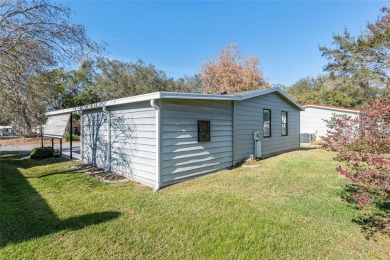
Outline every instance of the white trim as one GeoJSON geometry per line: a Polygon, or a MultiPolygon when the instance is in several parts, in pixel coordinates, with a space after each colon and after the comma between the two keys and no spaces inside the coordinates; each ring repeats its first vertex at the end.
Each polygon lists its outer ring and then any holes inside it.
{"type": "Polygon", "coordinates": [[[276,92],[288,101],[297,107],[301,110],[304,110],[302,106],[285,93],[282,89],[278,88],[271,88],[263,90],[255,91],[251,91],[247,93],[243,92],[242,94],[237,93],[235,94],[218,95],[214,94],[199,94],[189,93],[161,92],[157,92],[141,95],[129,97],[102,102],[76,107],[60,110],[48,112],[46,114],[47,116],[61,114],[76,112],[82,110],[86,110],[104,107],[138,102],[145,101],[160,99],[187,99],[210,100],[216,100],[239,101],[244,100],[255,97],[267,94],[276,92]]]}
{"type": "Polygon", "coordinates": [[[156,137],[155,135],[156,141],[156,182],[155,186],[154,191],[158,191],[160,188],[162,184],[161,183],[161,136],[161,124],[160,109],[158,105],[157,106],[156,101],[157,100],[154,99],[150,100],[150,102],[151,107],[152,107],[156,110],[155,113],[156,120],[155,118],[156,128],[156,137]]]}
{"type": "Polygon", "coordinates": [[[80,111],[81,110],[86,110],[98,108],[101,108],[105,106],[111,106],[125,104],[137,102],[150,100],[153,99],[159,99],[160,97],[161,92],[153,92],[155,93],[150,93],[148,94],[129,97],[102,102],[76,107],[60,110],[48,112],[45,114],[48,115],[61,114],[80,111]]]}
{"type": "Polygon", "coordinates": [[[310,104],[306,105],[304,105],[301,107],[306,108],[312,107],[317,108],[321,108],[329,110],[333,110],[340,111],[349,112],[357,114],[361,113],[360,112],[359,110],[344,108],[333,107],[320,105],[310,104]]]}

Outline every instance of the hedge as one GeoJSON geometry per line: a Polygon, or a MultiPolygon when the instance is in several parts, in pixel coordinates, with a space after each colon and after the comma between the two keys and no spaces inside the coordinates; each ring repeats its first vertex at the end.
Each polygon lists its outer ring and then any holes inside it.
{"type": "Polygon", "coordinates": [[[30,158],[33,159],[42,159],[49,158],[53,156],[53,152],[51,147],[37,147],[39,148],[34,148],[30,153],[30,158]]]}

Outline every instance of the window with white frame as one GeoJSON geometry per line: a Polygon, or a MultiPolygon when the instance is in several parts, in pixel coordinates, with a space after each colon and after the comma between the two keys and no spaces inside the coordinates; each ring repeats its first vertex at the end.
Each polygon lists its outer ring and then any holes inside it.
{"type": "Polygon", "coordinates": [[[283,136],[287,136],[288,134],[288,112],[286,111],[281,111],[281,135],[283,136]]]}
{"type": "Polygon", "coordinates": [[[263,137],[271,137],[271,110],[269,109],[263,109],[263,137]]]}

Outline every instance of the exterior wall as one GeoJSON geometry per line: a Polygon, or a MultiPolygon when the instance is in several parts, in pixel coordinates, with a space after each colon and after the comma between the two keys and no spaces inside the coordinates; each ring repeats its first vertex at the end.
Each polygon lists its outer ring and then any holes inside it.
{"type": "Polygon", "coordinates": [[[351,116],[357,116],[357,112],[351,112],[341,111],[336,109],[330,108],[306,107],[305,106],[305,111],[301,111],[301,133],[317,134],[317,139],[321,139],[322,136],[326,136],[328,128],[324,119],[330,119],[333,114],[337,114],[351,116]]]}
{"type": "Polygon", "coordinates": [[[299,109],[294,106],[275,93],[272,93],[256,97],[241,101],[236,101],[234,104],[234,115],[235,119],[234,126],[234,159],[236,163],[238,163],[248,158],[249,156],[254,154],[254,141],[253,132],[260,132],[262,147],[262,157],[265,157],[285,151],[299,149],[300,145],[299,138],[299,122],[300,118],[299,109]],[[265,138],[263,136],[263,109],[271,109],[271,137],[265,138]],[[281,111],[288,111],[288,136],[282,136],[281,134],[281,111]]]}
{"type": "Polygon", "coordinates": [[[197,175],[211,172],[227,168],[232,166],[233,147],[232,149],[233,136],[232,132],[233,126],[232,101],[194,100],[177,100],[165,99],[162,104],[162,115],[161,166],[162,182],[163,186],[197,175]],[[211,128],[211,140],[207,142],[198,142],[197,123],[198,120],[210,120],[211,128]]]}
{"type": "Polygon", "coordinates": [[[92,110],[88,110],[84,111],[82,116],[83,126],[83,130],[81,135],[84,163],[89,163],[95,166],[102,167],[106,167],[107,159],[106,146],[107,148],[107,116],[103,113],[102,109],[96,109],[92,110]]]}
{"type": "Polygon", "coordinates": [[[155,109],[150,106],[149,101],[135,103],[115,106],[106,108],[110,111],[111,119],[110,146],[108,146],[107,139],[107,116],[101,109],[97,110],[86,110],[83,114],[83,132],[82,130],[84,158],[85,162],[94,164],[100,167],[108,167],[108,148],[111,147],[111,171],[122,174],[130,178],[150,186],[154,186],[156,179],[156,140],[155,109]]]}

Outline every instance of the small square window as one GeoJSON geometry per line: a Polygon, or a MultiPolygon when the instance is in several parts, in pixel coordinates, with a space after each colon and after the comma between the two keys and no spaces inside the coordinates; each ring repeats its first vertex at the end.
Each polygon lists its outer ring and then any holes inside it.
{"type": "Polygon", "coordinates": [[[211,132],[210,121],[199,120],[198,123],[198,142],[203,142],[210,141],[211,137],[210,132],[211,132]]]}

